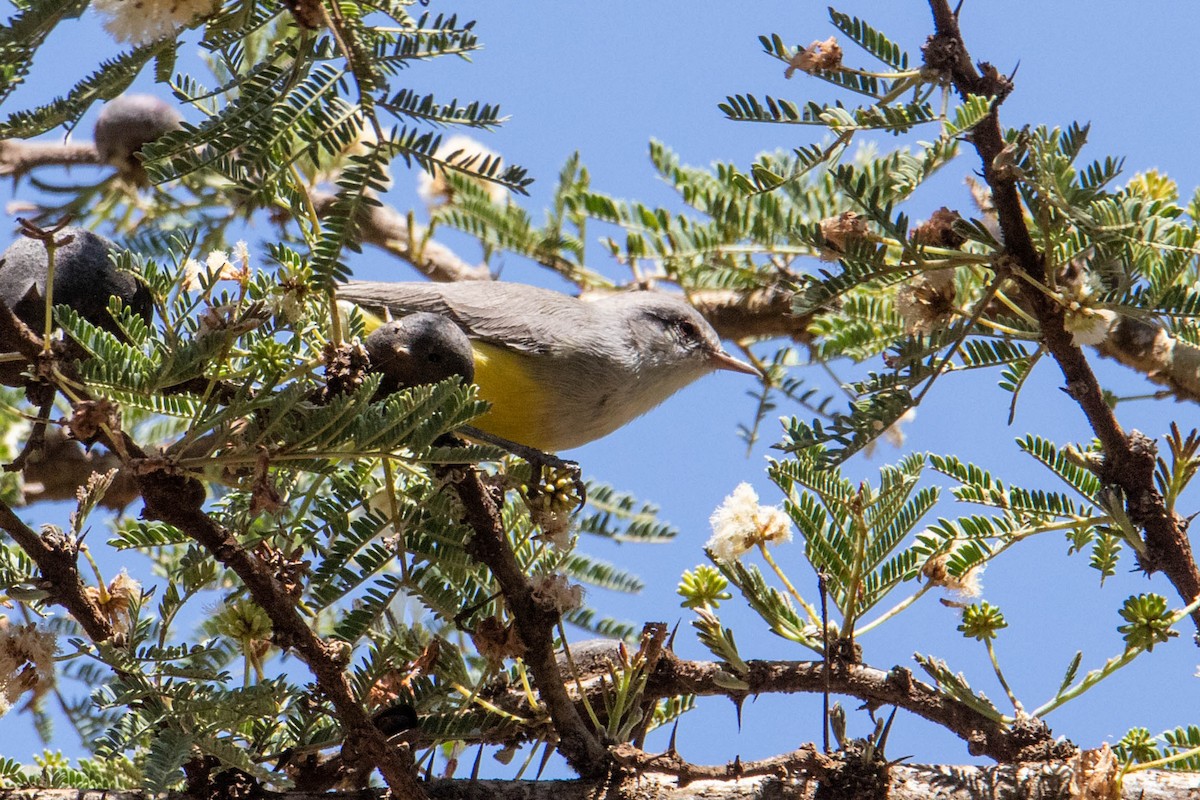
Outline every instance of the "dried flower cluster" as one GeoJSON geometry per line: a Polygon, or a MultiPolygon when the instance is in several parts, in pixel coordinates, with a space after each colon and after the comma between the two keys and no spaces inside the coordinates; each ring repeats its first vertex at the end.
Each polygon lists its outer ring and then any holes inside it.
{"type": "Polygon", "coordinates": [[[36,701],[53,687],[55,681],[54,656],[57,649],[55,637],[51,632],[39,629],[34,625],[13,625],[6,618],[0,617],[0,715],[6,713],[26,691],[32,694],[32,703],[36,701]]]}
{"type": "Polygon", "coordinates": [[[954,281],[954,269],[939,269],[920,273],[905,283],[898,292],[895,303],[897,311],[903,319],[905,332],[911,335],[926,335],[945,326],[953,315],[956,292],[954,281]]]}
{"type": "Polygon", "coordinates": [[[141,597],[141,585],[123,570],[104,588],[89,586],[85,588],[85,593],[97,606],[104,617],[111,623],[118,634],[128,634],[132,626],[132,610],[134,602],[141,597]]]}
{"type": "Polygon", "coordinates": [[[980,564],[970,569],[960,576],[953,576],[948,569],[948,564],[952,554],[957,547],[957,542],[949,551],[930,557],[921,570],[922,576],[929,580],[931,585],[948,589],[954,592],[961,597],[970,598],[979,596],[982,591],[981,577],[986,565],[980,564]]]}
{"type": "Polygon", "coordinates": [[[513,622],[503,623],[498,616],[491,616],[480,621],[471,633],[471,638],[479,654],[492,665],[499,665],[507,658],[518,658],[524,655],[526,648],[515,628],[513,622]]]}
{"type": "Polygon", "coordinates": [[[792,538],[790,517],[780,508],[760,505],[755,490],[747,483],[741,483],[735,489],[715,511],[710,518],[713,534],[705,546],[714,558],[727,563],[734,561],[755,546],[788,542],[792,538]]]}
{"type": "Polygon", "coordinates": [[[821,250],[819,257],[825,261],[835,261],[845,254],[850,245],[865,238],[868,233],[866,220],[854,212],[846,211],[835,217],[827,218],[820,221],[820,230],[826,244],[821,250]]]}
{"type": "Polygon", "coordinates": [[[571,585],[564,574],[557,573],[552,573],[533,579],[531,596],[535,602],[546,608],[552,608],[560,614],[566,613],[582,606],[583,598],[583,587],[577,584],[571,585]]]}
{"type": "Polygon", "coordinates": [[[955,231],[953,226],[961,217],[959,213],[942,206],[937,210],[924,222],[914,227],[911,233],[911,239],[914,244],[921,244],[956,249],[962,246],[966,239],[963,235],[955,231]]]}
{"type": "Polygon", "coordinates": [[[797,70],[809,73],[837,71],[841,69],[843,52],[835,37],[831,36],[826,40],[813,42],[806,48],[796,53],[791,59],[785,73],[785,78],[791,78],[797,70]]]}

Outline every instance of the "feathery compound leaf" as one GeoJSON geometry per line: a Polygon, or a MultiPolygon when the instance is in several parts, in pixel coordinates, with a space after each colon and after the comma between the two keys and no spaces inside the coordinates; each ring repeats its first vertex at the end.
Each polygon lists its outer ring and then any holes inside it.
{"type": "Polygon", "coordinates": [[[973,692],[962,673],[952,673],[946,661],[919,654],[914,654],[914,658],[930,677],[934,679],[939,689],[992,720],[1001,721],[1002,716],[997,708],[981,693],[973,692]]]}
{"type": "Polygon", "coordinates": [[[788,597],[767,584],[756,566],[747,567],[736,561],[730,563],[715,561],[716,565],[727,579],[739,589],[750,607],[767,623],[771,631],[782,638],[798,643],[820,653],[819,630],[805,622],[796,612],[788,597]]]}
{"type": "Polygon", "coordinates": [[[828,10],[832,24],[867,52],[885,64],[897,70],[908,70],[908,56],[906,52],[880,32],[861,19],[840,12],[831,7],[828,10]]]}
{"type": "Polygon", "coordinates": [[[836,414],[827,424],[818,419],[809,423],[794,417],[784,421],[784,439],[777,447],[785,452],[796,453],[819,446],[819,457],[827,467],[840,464],[875,440],[900,419],[914,405],[912,397],[906,389],[898,387],[857,399],[851,403],[849,414],[836,414]]]}
{"type": "Polygon", "coordinates": [[[314,249],[310,264],[317,285],[331,289],[335,283],[347,280],[351,274],[349,268],[341,259],[342,249],[347,248],[357,253],[360,249],[360,229],[362,217],[369,209],[381,205],[372,193],[385,191],[386,175],[384,170],[386,162],[383,149],[371,146],[365,156],[352,156],[349,164],[341,173],[337,181],[339,189],[323,223],[321,235],[314,249]]]}
{"type": "Polygon", "coordinates": [[[499,107],[474,101],[460,107],[456,98],[447,104],[439,104],[433,94],[420,95],[411,89],[402,89],[387,100],[379,101],[377,106],[401,115],[442,125],[461,125],[471,127],[488,129],[496,127],[504,121],[500,114],[499,107]]]}
{"type": "Polygon", "coordinates": [[[620,541],[664,542],[675,537],[678,532],[675,528],[657,519],[658,507],[648,503],[639,504],[633,495],[618,492],[609,486],[587,482],[587,508],[595,509],[577,522],[579,532],[620,541]]]}
{"type": "MultiPolygon", "coordinates": [[[[0,138],[30,138],[67,123],[75,123],[96,100],[114,98],[129,86],[145,63],[159,54],[171,50],[176,46],[173,40],[164,40],[153,44],[142,46],[102,62],[98,70],[78,82],[64,98],[57,98],[51,102],[32,110],[15,112],[0,124],[0,138]]],[[[7,93],[0,89],[0,99],[7,93]]],[[[8,51],[0,48],[0,55],[8,51]]]]}
{"type": "Polygon", "coordinates": [[[968,95],[964,101],[955,107],[953,120],[947,120],[943,128],[943,137],[957,137],[968,131],[985,118],[991,112],[994,98],[976,95],[968,95]]]}
{"type": "Polygon", "coordinates": [[[1044,465],[1091,503],[1099,503],[1098,494],[1102,487],[1100,479],[1091,471],[1065,456],[1052,442],[1033,435],[1029,435],[1017,440],[1018,447],[1044,465]]]}
{"type": "Polygon", "coordinates": [[[34,56],[46,37],[62,20],[77,18],[88,4],[83,0],[35,0],[26,4],[17,15],[10,17],[0,29],[0,102],[7,98],[24,80],[29,71],[34,56]]]}

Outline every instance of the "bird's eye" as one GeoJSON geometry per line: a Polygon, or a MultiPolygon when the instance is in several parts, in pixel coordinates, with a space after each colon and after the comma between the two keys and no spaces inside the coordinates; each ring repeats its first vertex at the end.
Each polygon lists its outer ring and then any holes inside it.
{"type": "Polygon", "coordinates": [[[691,321],[685,319],[676,321],[675,327],[682,338],[686,340],[699,340],[701,337],[698,327],[691,321]]]}
{"type": "Polygon", "coordinates": [[[427,361],[431,363],[440,363],[442,360],[442,355],[437,352],[431,352],[426,355],[427,361]]]}

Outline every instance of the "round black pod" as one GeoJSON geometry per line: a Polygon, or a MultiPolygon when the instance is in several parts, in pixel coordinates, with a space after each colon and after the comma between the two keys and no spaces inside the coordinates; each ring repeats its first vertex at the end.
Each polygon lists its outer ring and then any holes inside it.
{"type": "MultiPolygon", "coordinates": [[[[55,305],[66,305],[97,326],[115,333],[119,330],[108,310],[109,297],[118,297],[144,319],[150,320],[152,301],[148,289],[131,274],[115,268],[108,256],[116,247],[110,240],[83,229],[71,227],[54,234],[57,241],[71,236],[71,241],[55,249],[55,271],[52,300],[55,305]]],[[[0,300],[39,336],[43,334],[45,323],[45,295],[49,261],[46,246],[40,241],[21,236],[0,255],[0,300]]],[[[10,385],[20,385],[20,366],[15,363],[5,365],[0,381],[10,385]]],[[[16,351],[16,343],[0,339],[0,347],[9,352],[16,351]]]]}
{"type": "Polygon", "coordinates": [[[403,388],[439,382],[453,376],[459,376],[466,384],[474,380],[474,359],[469,339],[455,323],[440,315],[422,312],[409,315],[381,326],[367,337],[365,344],[371,362],[370,371],[383,374],[380,393],[389,394],[403,388]]]}
{"type": "Polygon", "coordinates": [[[145,173],[142,167],[139,154],[143,146],[165,134],[180,129],[182,117],[176,108],[151,95],[133,94],[116,97],[102,108],[94,130],[95,145],[102,161],[114,166],[123,174],[139,183],[145,183],[145,173]]]}

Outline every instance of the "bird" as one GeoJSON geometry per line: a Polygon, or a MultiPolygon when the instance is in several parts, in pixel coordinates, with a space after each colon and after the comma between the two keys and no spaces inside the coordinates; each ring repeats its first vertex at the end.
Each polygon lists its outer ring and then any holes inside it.
{"type": "Polygon", "coordinates": [[[370,371],[380,373],[382,377],[379,389],[380,395],[387,395],[402,389],[440,382],[456,375],[467,384],[474,381],[475,366],[471,343],[462,329],[445,317],[427,312],[417,312],[383,324],[368,335],[364,342],[370,362],[370,371]]]}
{"type": "Polygon", "coordinates": [[[622,291],[590,301],[536,286],[502,281],[467,281],[447,283],[350,281],[338,286],[338,296],[371,311],[399,317],[416,312],[434,313],[450,320],[471,340],[479,396],[492,406],[474,423],[486,433],[548,453],[572,449],[601,438],[643,414],[698,378],[719,369],[759,376],[757,368],[726,353],[714,328],[680,296],[658,291],[622,291]]]}

